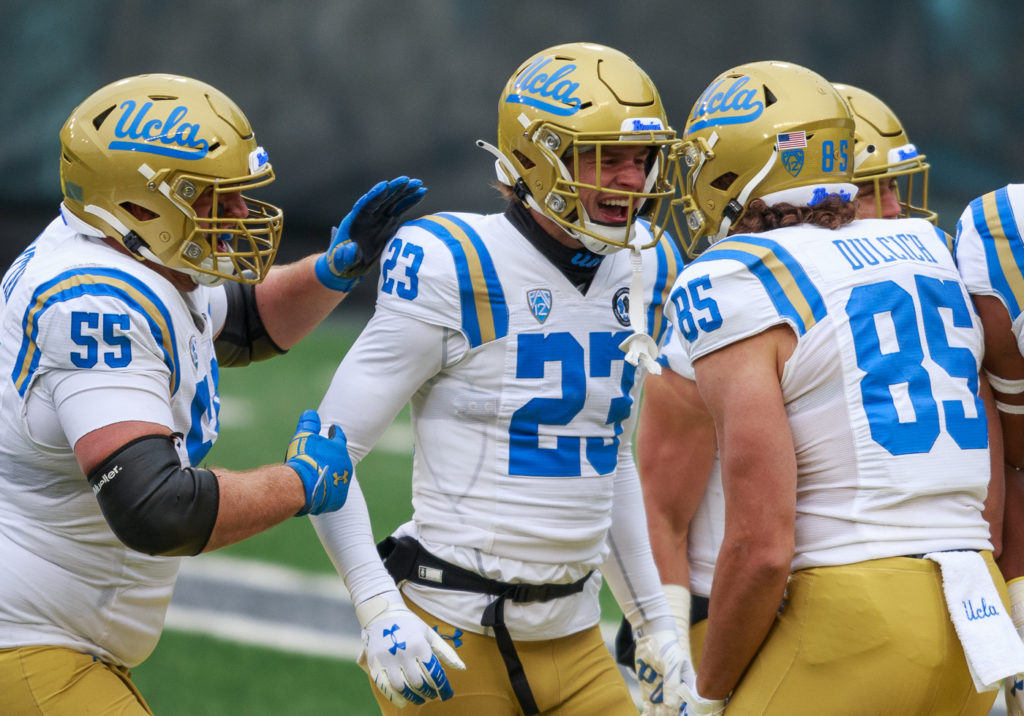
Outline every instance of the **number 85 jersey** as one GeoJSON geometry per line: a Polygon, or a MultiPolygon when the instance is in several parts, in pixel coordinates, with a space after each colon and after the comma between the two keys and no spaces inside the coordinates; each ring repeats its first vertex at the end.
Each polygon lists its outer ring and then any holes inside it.
{"type": "Polygon", "coordinates": [[[987,427],[978,378],[983,345],[980,324],[950,254],[948,235],[923,220],[871,220],[856,221],[834,231],[805,225],[753,235],[735,235],[717,243],[684,269],[672,290],[667,312],[691,362],[781,323],[789,325],[799,340],[782,373],[781,384],[797,457],[798,481],[795,569],[948,549],[990,549],[988,526],[980,515],[990,476],[987,427]]]}

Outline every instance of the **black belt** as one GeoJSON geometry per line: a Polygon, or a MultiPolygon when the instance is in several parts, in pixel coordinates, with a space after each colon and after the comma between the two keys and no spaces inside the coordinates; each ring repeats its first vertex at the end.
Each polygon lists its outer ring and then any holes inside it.
{"type": "Polygon", "coordinates": [[[539,711],[504,619],[504,604],[506,600],[516,603],[544,602],[582,592],[593,571],[573,583],[550,584],[509,583],[491,579],[443,560],[426,551],[414,538],[406,536],[400,538],[388,537],[377,545],[378,551],[388,571],[396,582],[407,581],[436,588],[491,595],[497,598],[485,608],[481,621],[481,626],[493,628],[499,651],[507,669],[513,690],[526,716],[534,716],[539,711]]]}

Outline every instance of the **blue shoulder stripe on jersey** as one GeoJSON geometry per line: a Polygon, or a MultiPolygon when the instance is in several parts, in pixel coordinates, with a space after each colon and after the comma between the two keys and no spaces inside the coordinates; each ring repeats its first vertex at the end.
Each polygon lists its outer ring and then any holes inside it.
{"type": "Polygon", "coordinates": [[[172,318],[159,297],[141,280],[125,272],[113,269],[90,268],[66,271],[38,287],[30,300],[22,321],[22,344],[12,374],[12,379],[20,395],[24,394],[38,366],[41,354],[37,342],[40,318],[51,306],[85,295],[100,295],[116,297],[145,317],[151,334],[163,353],[163,361],[170,373],[170,387],[172,396],[177,390],[181,379],[172,318]]]}
{"type": "Polygon", "coordinates": [[[778,242],[751,235],[739,235],[720,240],[689,265],[717,259],[733,259],[743,263],[762,284],[780,315],[790,320],[800,336],[802,335],[827,315],[827,309],[822,296],[799,262],[778,242]]]}
{"type": "Polygon", "coordinates": [[[463,330],[472,347],[506,336],[508,332],[509,312],[499,279],[491,257],[479,235],[466,223],[453,215],[442,213],[421,218],[408,223],[429,231],[443,241],[451,252],[455,262],[459,287],[463,330]]]}
{"type": "Polygon", "coordinates": [[[1014,320],[1021,312],[1021,307],[1024,302],[1024,243],[1010,201],[1007,188],[1003,187],[973,200],[970,204],[973,221],[984,249],[991,284],[1004,300],[1014,320]]]}
{"type": "Polygon", "coordinates": [[[683,264],[680,251],[670,236],[666,232],[655,247],[658,257],[658,268],[651,301],[648,311],[647,321],[649,333],[659,345],[669,324],[668,320],[664,313],[664,308],[668,300],[669,295],[683,264]]]}

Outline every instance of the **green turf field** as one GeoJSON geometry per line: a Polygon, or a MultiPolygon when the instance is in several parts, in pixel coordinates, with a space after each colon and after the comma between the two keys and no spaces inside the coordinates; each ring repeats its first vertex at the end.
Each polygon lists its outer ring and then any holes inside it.
{"type": "MultiPolygon", "coordinates": [[[[366,676],[353,662],[261,648],[168,629],[150,659],[134,671],[134,679],[157,716],[184,714],[191,716],[340,714],[358,716],[378,714],[366,676]]],[[[361,326],[360,322],[331,320],[285,356],[246,368],[221,371],[222,433],[210,455],[208,465],[243,469],[281,460],[302,409],[316,408],[343,354],[361,326]]],[[[380,539],[410,516],[411,437],[407,410],[400,415],[386,445],[382,443],[359,464],[360,482],[369,506],[375,535],[380,539]]],[[[335,573],[307,519],[298,517],[218,554],[276,563],[311,572],[335,573]]],[[[605,620],[617,621],[621,614],[605,589],[605,620]]]]}

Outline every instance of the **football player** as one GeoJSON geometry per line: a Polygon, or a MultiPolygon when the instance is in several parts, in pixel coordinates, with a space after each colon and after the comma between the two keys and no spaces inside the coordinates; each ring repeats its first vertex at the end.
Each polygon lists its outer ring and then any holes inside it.
{"type": "Polygon", "coordinates": [[[280,355],[310,331],[343,299],[379,254],[401,211],[423,194],[418,182],[406,178],[379,184],[359,201],[333,236],[328,252],[272,269],[282,230],[282,210],[249,196],[275,179],[269,159],[240,108],[219,90],[189,77],[153,74],[130,77],[101,88],[75,108],[60,131],[60,175],[64,199],[59,214],[6,271],[0,300],[0,399],[6,427],[0,433],[0,713],[149,713],[128,672],[150,654],[159,638],[181,558],[236,542],[291,517],[338,509],[345,501],[352,468],[342,431],[321,438],[319,417],[312,409],[301,416],[284,463],[243,471],[200,467],[219,433],[218,370],[280,355]]]}
{"type": "Polygon", "coordinates": [[[833,83],[834,87],[848,104],[855,119],[854,170],[854,182],[858,188],[857,199],[859,218],[922,218],[932,223],[937,223],[937,214],[928,208],[928,179],[930,167],[925,157],[909,139],[903,125],[893,111],[876,96],[862,89],[847,84],[833,83]]]}
{"type": "MultiPolygon", "coordinates": [[[[971,200],[958,221],[954,256],[984,328],[985,342],[984,368],[993,389],[1002,429],[1003,459],[1005,467],[1005,516],[1002,535],[1003,551],[998,562],[1008,583],[1013,622],[1024,637],[1024,522],[1019,518],[1024,512],[1024,343],[1021,331],[1024,287],[1024,185],[1011,184],[971,200]]],[[[1013,716],[1024,714],[1024,675],[1018,674],[1006,682],[1007,712],[1013,716]]]]}
{"type": "MultiPolygon", "coordinates": [[[[639,412],[636,443],[638,466],[642,482],[652,546],[664,589],[686,649],[692,648],[698,664],[714,568],[723,535],[724,504],[713,422],[694,383],[694,374],[679,342],[667,336],[659,358],[663,371],[647,379],[639,412]]],[[[853,183],[857,186],[857,218],[894,218],[915,216],[936,223],[937,215],[928,209],[928,164],[908,138],[901,122],[887,105],[864,89],[833,83],[853,112],[855,123],[853,183]]],[[[622,664],[632,663],[632,643],[625,623],[617,638],[617,656],[622,664]]]]}
{"type": "Polygon", "coordinates": [[[493,155],[506,209],[496,214],[438,213],[404,225],[384,251],[376,313],[340,365],[319,409],[325,420],[344,428],[355,462],[368,452],[406,402],[411,402],[415,449],[412,479],[413,517],[380,546],[387,570],[377,555],[356,480],[345,509],[313,522],[353,596],[365,646],[363,659],[384,714],[405,705],[453,714],[636,714],[636,706],[598,631],[601,574],[638,633],[637,662],[646,713],[678,713],[685,662],[650,551],[632,448],[635,400],[666,325],[662,308],[681,261],[671,237],[648,225],[670,198],[666,150],[674,140],[654,83],[634,61],[614,49],[588,42],[548,47],[527,60],[511,76],[498,100],[498,146],[477,142],[493,155]]]}
{"type": "MultiPolygon", "coordinates": [[[[1000,476],[990,466],[983,382],[979,378],[981,330],[947,250],[949,237],[922,219],[856,220],[854,116],[841,96],[819,75],[790,63],[756,62],[734,68],[717,77],[693,107],[678,151],[684,159],[681,202],[689,229],[684,241],[694,260],[686,266],[673,288],[668,310],[682,355],[680,373],[692,364],[697,390],[681,376],[661,375],[661,397],[676,395],[690,411],[705,403],[717,436],[725,520],[695,518],[689,539],[705,547],[721,539],[720,551],[709,549],[715,569],[698,671],[698,687],[687,712],[715,713],[729,696],[729,714],[797,713],[809,703],[824,713],[856,705],[858,712],[931,713],[940,705],[951,713],[987,713],[995,694],[979,693],[952,620],[957,617],[943,595],[943,570],[967,572],[975,605],[982,599],[1000,613],[1007,594],[994,562],[984,510],[989,484],[1000,476]],[[920,648],[937,657],[927,665],[915,657],[920,648]]],[[[698,481],[713,471],[714,448],[705,446],[692,461],[698,481]]],[[[707,576],[706,554],[690,544],[690,570],[707,576]]],[[[1005,642],[1007,665],[1023,656],[1005,642]]],[[[991,672],[980,687],[992,688],[991,672]]]]}

